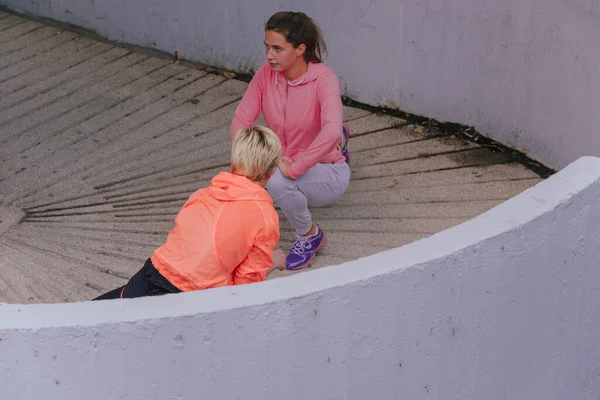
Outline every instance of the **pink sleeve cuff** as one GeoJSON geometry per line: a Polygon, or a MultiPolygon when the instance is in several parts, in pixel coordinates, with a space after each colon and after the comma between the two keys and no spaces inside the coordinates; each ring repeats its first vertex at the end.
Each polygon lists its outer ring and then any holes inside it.
{"type": "Polygon", "coordinates": [[[303,175],[305,171],[299,171],[298,164],[299,163],[295,162],[288,168],[288,174],[290,177],[290,178],[295,180],[296,179],[303,175]]]}

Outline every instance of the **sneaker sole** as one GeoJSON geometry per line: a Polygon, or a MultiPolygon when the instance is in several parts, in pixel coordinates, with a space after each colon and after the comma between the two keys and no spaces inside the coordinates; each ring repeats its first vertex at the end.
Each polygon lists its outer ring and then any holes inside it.
{"type": "Polygon", "coordinates": [[[305,263],[297,267],[293,268],[287,268],[288,270],[293,271],[301,270],[310,267],[312,263],[313,263],[316,256],[316,253],[324,247],[327,242],[327,240],[326,236],[324,236],[320,244],[309,260],[305,263]]]}
{"type": "Polygon", "coordinates": [[[346,150],[346,163],[349,165],[351,161],[350,153],[349,152],[348,145],[350,137],[350,129],[347,123],[343,123],[344,135],[344,146],[346,150]]]}

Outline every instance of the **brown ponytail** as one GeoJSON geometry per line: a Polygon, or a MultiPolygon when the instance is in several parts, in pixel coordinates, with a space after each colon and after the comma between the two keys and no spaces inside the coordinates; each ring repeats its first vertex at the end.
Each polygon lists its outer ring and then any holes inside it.
{"type": "Polygon", "coordinates": [[[265,31],[274,31],[282,34],[293,47],[297,48],[302,44],[306,45],[306,50],[304,54],[304,58],[306,62],[322,63],[322,54],[327,54],[326,45],[321,30],[309,16],[301,12],[296,12],[282,11],[271,16],[265,26],[265,31]]]}

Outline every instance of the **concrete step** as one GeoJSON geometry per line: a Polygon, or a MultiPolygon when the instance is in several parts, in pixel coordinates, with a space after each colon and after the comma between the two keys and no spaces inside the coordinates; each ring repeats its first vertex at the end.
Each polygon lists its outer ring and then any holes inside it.
{"type": "MultiPolygon", "coordinates": [[[[0,210],[10,210],[16,217],[0,225],[0,259],[0,301],[19,303],[86,301],[125,283],[166,239],[178,211],[193,192],[208,185],[215,174],[229,169],[230,120],[248,84],[226,78],[52,27],[0,12],[0,210]]],[[[344,119],[350,125],[351,181],[346,194],[336,204],[311,210],[314,221],[322,226],[329,243],[320,251],[311,269],[338,264],[414,242],[473,218],[542,180],[528,168],[487,147],[444,134],[433,127],[418,127],[402,119],[344,105],[344,119]]],[[[278,207],[282,237],[277,247],[288,251],[296,233],[278,207]]],[[[299,272],[286,271],[273,273],[269,280],[299,272]]]]}

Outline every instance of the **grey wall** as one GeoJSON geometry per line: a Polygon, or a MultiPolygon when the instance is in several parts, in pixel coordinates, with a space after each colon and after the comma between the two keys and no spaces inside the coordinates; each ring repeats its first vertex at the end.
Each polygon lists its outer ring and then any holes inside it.
{"type": "Polygon", "coordinates": [[[449,121],[473,125],[481,132],[518,149],[554,168],[560,168],[583,155],[600,155],[600,73],[598,67],[600,63],[600,3],[596,0],[357,0],[249,1],[231,0],[213,1],[151,0],[137,1],[101,0],[0,0],[0,4],[25,12],[83,26],[112,39],[171,52],[179,50],[185,58],[239,71],[255,70],[262,61],[263,24],[272,13],[281,9],[302,10],[313,16],[323,29],[330,45],[330,57],[326,60],[340,76],[343,92],[358,101],[400,108],[405,111],[449,121]]]}
{"type": "Polygon", "coordinates": [[[352,262],[258,284],[142,299],[50,305],[0,305],[0,394],[7,399],[248,399],[486,399],[553,400],[597,398],[600,391],[600,270],[597,263],[600,258],[600,158],[583,158],[549,179],[471,221],[416,243],[352,262]]]}

